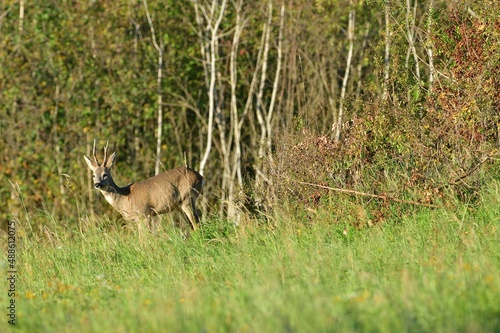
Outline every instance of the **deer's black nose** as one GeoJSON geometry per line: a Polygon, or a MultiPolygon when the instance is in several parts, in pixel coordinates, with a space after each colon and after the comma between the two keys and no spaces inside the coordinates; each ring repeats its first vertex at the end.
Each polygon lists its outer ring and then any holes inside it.
{"type": "Polygon", "coordinates": [[[100,183],[95,183],[94,185],[96,189],[98,189],[102,187],[102,184],[100,183]]]}

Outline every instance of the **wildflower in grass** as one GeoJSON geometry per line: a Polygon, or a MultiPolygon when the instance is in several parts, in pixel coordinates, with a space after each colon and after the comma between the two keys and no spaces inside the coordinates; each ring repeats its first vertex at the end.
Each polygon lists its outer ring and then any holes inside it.
{"type": "Polygon", "coordinates": [[[36,294],[32,292],[29,291],[25,293],[25,298],[27,299],[31,299],[36,298],[36,294]]]}

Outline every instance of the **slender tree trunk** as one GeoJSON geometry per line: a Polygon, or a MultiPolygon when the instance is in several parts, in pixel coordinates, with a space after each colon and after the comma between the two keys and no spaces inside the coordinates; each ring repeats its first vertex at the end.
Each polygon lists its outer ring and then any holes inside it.
{"type": "MultiPolygon", "coordinates": [[[[198,28],[198,38],[200,46],[200,51],[202,62],[202,64],[204,71],[205,84],[207,89],[209,88],[209,70],[207,65],[208,63],[208,55],[207,57],[208,43],[204,41],[207,39],[208,41],[208,35],[209,31],[208,27],[206,28],[203,27],[203,20],[200,14],[200,6],[197,0],[193,0],[194,7],[195,13],[195,17],[198,28]]],[[[202,9],[205,7],[201,7],[202,9]]],[[[201,11],[205,12],[204,10],[201,11]]]]}
{"type": "Polygon", "coordinates": [[[237,96],[236,91],[238,78],[237,75],[237,62],[238,50],[241,33],[245,24],[244,22],[241,22],[241,16],[242,0],[238,0],[235,4],[236,18],[233,38],[230,55],[230,76],[231,98],[230,103],[231,113],[231,130],[233,131],[232,140],[233,145],[232,158],[229,170],[228,199],[227,216],[229,219],[233,219],[235,224],[238,225],[240,218],[237,205],[235,201],[236,193],[237,191],[241,191],[243,183],[241,168],[241,128],[239,125],[239,121],[237,103],[237,96]]]}
{"type": "Polygon", "coordinates": [[[59,111],[60,93],[60,85],[56,84],[54,99],[55,106],[54,107],[52,116],[53,126],[52,132],[53,138],[53,143],[55,147],[55,155],[57,170],[58,177],[60,190],[61,195],[65,196],[65,189],[63,179],[63,162],[61,158],[61,149],[59,139],[58,127],[57,120],[59,111]]]}
{"type": "Polygon", "coordinates": [[[352,0],[350,3],[351,9],[349,13],[348,32],[348,36],[349,48],[346,63],[346,67],[342,85],[339,105],[338,120],[336,125],[335,134],[335,142],[338,142],[340,138],[340,133],[342,125],[343,117],[344,103],[346,91],[347,84],[348,82],[351,64],[354,45],[354,35],[355,13],[354,8],[352,8],[352,0]]]}
{"type": "Polygon", "coordinates": [[[231,174],[230,155],[232,135],[232,130],[229,131],[229,137],[226,136],[227,128],[227,124],[225,116],[222,111],[221,107],[224,103],[224,88],[219,70],[217,73],[217,81],[219,89],[218,99],[216,103],[216,108],[215,119],[219,134],[219,146],[222,157],[222,187],[221,185],[222,193],[222,201],[220,207],[220,215],[224,217],[224,211],[227,211],[225,207],[231,204],[228,199],[227,201],[228,189],[232,181],[230,176],[231,174]]]}
{"type": "Polygon", "coordinates": [[[263,58],[262,65],[260,82],[259,89],[257,93],[256,102],[256,113],[257,119],[259,123],[261,131],[260,132],[261,136],[259,144],[259,152],[258,154],[259,158],[264,158],[265,150],[266,132],[267,134],[264,111],[265,108],[263,100],[263,96],[267,75],[267,71],[269,48],[269,44],[270,34],[272,19],[272,4],[271,0],[268,4],[268,18],[267,22],[263,25],[264,45],[263,58]]]}
{"type": "Polygon", "coordinates": [[[162,44],[158,50],[158,64],[157,83],[158,105],[157,128],[157,139],[156,156],[155,171],[155,175],[158,175],[160,173],[161,157],[160,159],[161,153],[162,134],[163,120],[163,114],[162,107],[163,103],[162,98],[162,77],[163,55],[163,42],[159,42],[162,44]]]}
{"type": "Polygon", "coordinates": [[[434,80],[435,72],[433,54],[433,50],[434,46],[431,37],[433,21],[432,18],[434,10],[434,0],[429,0],[428,18],[427,31],[427,41],[426,46],[429,64],[429,93],[432,93],[433,89],[434,80]]]}
{"type": "Polygon", "coordinates": [[[382,100],[387,100],[388,96],[390,68],[390,37],[391,31],[390,33],[389,16],[389,6],[390,0],[384,0],[384,7],[385,29],[385,43],[384,66],[384,78],[383,85],[382,100]]]}
{"type": "Polygon", "coordinates": [[[362,44],[360,56],[361,61],[357,65],[357,76],[356,81],[357,83],[355,96],[356,96],[355,104],[354,113],[353,117],[355,117],[360,110],[362,103],[361,95],[362,79],[362,75],[363,63],[362,59],[364,58],[365,52],[368,44],[370,28],[370,24],[368,21],[365,25],[365,31],[362,44]]]}
{"type": "Polygon", "coordinates": [[[160,39],[160,44],[157,43],[156,36],[154,26],[148,7],[147,0],[143,0],[143,4],[151,32],[152,37],[153,45],[156,50],[158,54],[157,86],[158,104],[157,127],[157,139],[156,156],[155,171],[155,175],[159,174],[160,170],[161,160],[160,156],[161,154],[162,130],[163,125],[162,96],[162,74],[163,60],[164,46],[163,41],[164,40],[160,39]]]}
{"type": "Polygon", "coordinates": [[[410,0],[406,0],[406,24],[408,40],[408,50],[406,60],[406,68],[410,67],[409,66],[409,60],[410,54],[413,56],[415,64],[415,74],[419,82],[420,80],[420,76],[419,61],[415,45],[415,25],[417,2],[419,0],[415,0],[413,10],[411,6],[410,0]]]}
{"type": "Polygon", "coordinates": [[[19,23],[18,28],[20,36],[23,32],[24,20],[24,0],[20,0],[19,6],[19,23]]]}
{"type": "Polygon", "coordinates": [[[213,133],[213,126],[215,109],[216,85],[216,72],[217,68],[216,59],[216,47],[218,38],[218,30],[225,12],[226,0],[223,0],[219,10],[218,16],[213,24],[212,22],[216,16],[217,0],[213,0],[209,16],[207,16],[209,21],[208,26],[211,33],[210,46],[210,58],[209,64],[210,76],[208,93],[209,101],[209,109],[207,131],[207,136],[205,152],[199,166],[199,173],[203,175],[205,167],[208,161],[212,147],[213,133]]]}
{"type": "MultiPolygon", "coordinates": [[[[278,56],[276,67],[276,72],[274,80],[270,103],[268,112],[266,117],[267,139],[267,148],[269,152],[271,148],[272,132],[272,122],[278,88],[279,81],[281,73],[282,59],[282,48],[283,30],[285,14],[285,2],[283,2],[281,6],[280,17],[280,22],[277,48],[278,56]]],[[[272,154],[268,154],[271,161],[272,161],[272,154]]]]}

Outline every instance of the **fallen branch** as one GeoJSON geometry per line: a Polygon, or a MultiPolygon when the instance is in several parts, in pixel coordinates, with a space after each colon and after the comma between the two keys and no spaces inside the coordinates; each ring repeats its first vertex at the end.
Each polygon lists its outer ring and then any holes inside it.
{"type": "Polygon", "coordinates": [[[385,194],[383,195],[374,194],[363,192],[347,189],[337,188],[311,183],[301,181],[291,180],[299,184],[321,188],[337,192],[349,194],[359,196],[371,197],[372,198],[381,199],[385,201],[389,200],[394,202],[412,205],[414,205],[432,208],[439,208],[440,206],[433,204],[424,203],[410,200],[405,200],[392,197],[385,194]]]}

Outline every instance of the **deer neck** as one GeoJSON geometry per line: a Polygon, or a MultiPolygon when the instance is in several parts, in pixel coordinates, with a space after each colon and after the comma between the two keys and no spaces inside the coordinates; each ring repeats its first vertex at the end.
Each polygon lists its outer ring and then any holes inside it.
{"type": "Polygon", "coordinates": [[[102,194],[103,194],[108,202],[112,205],[114,205],[118,203],[121,199],[122,198],[127,196],[131,193],[130,189],[130,185],[124,187],[120,187],[112,180],[114,179],[110,179],[110,183],[108,187],[105,189],[101,189],[102,194]]]}

